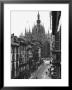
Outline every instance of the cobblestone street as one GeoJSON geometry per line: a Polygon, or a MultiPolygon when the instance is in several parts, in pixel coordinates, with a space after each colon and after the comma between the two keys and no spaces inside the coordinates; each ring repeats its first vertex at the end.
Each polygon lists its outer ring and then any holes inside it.
{"type": "Polygon", "coordinates": [[[49,76],[50,70],[49,72],[50,64],[44,62],[44,63],[39,66],[37,70],[33,73],[31,75],[30,79],[51,79],[50,74],[49,76]]]}

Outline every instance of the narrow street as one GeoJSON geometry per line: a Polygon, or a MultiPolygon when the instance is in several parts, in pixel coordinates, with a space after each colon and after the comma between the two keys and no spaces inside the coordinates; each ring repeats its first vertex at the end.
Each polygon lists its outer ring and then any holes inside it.
{"type": "Polygon", "coordinates": [[[45,62],[39,66],[37,70],[33,73],[31,75],[30,79],[51,79],[50,75],[49,77],[49,72],[50,64],[49,63],[45,63],[45,62]]]}

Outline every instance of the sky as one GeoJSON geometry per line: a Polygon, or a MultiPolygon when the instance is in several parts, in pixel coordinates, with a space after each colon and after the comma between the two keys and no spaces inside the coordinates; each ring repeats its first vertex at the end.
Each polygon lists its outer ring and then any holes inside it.
{"type": "MultiPolygon", "coordinates": [[[[28,32],[30,28],[31,33],[32,31],[32,29],[35,24],[36,26],[36,23],[38,11],[31,11],[33,10],[29,11],[31,10],[27,11],[29,10],[24,11],[20,10],[22,11],[11,11],[11,16],[10,14],[11,23],[10,21],[11,25],[10,23],[11,27],[11,35],[13,33],[17,36],[19,36],[22,32],[24,36],[25,32],[25,28],[26,28],[28,32]]],[[[41,23],[43,25],[45,29],[45,33],[48,33],[48,29],[49,31],[50,32],[51,32],[50,27],[50,11],[39,11],[41,23]]]]}

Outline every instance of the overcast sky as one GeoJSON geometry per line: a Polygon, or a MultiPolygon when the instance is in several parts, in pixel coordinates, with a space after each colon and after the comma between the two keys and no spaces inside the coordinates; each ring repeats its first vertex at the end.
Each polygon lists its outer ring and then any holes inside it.
{"type": "MultiPolygon", "coordinates": [[[[17,36],[18,36],[22,33],[25,34],[25,27],[27,30],[28,31],[30,27],[30,31],[32,31],[33,26],[37,24],[36,23],[38,11],[11,11],[11,35],[13,33],[17,36]]],[[[50,12],[48,11],[39,11],[40,16],[41,24],[44,25],[45,29],[45,32],[48,33],[48,29],[51,33],[50,26],[50,12]]]]}

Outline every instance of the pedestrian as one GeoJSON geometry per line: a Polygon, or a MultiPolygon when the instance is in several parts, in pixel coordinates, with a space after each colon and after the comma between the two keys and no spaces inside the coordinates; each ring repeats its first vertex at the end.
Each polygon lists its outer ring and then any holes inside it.
{"type": "Polygon", "coordinates": [[[51,60],[50,63],[51,65],[51,60]]]}
{"type": "Polygon", "coordinates": [[[46,74],[47,76],[47,71],[46,74]]]}
{"type": "Polygon", "coordinates": [[[48,70],[49,72],[49,67],[48,70]]]}
{"type": "Polygon", "coordinates": [[[37,77],[36,78],[37,80],[37,77]]]}

